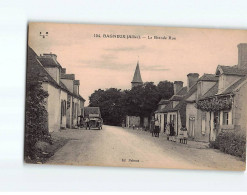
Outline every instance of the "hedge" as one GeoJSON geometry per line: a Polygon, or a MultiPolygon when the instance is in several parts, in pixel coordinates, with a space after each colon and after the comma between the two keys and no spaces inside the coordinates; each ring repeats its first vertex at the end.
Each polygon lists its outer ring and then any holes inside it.
{"type": "Polygon", "coordinates": [[[213,148],[218,149],[223,152],[229,154],[239,157],[241,157],[244,161],[246,158],[246,137],[244,133],[228,131],[224,131],[220,132],[215,141],[210,142],[210,147],[213,148]]]}

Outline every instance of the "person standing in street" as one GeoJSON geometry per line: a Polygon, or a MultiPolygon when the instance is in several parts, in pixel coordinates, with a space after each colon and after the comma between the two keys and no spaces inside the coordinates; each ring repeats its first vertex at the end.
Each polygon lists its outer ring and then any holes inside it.
{"type": "Polygon", "coordinates": [[[167,139],[169,142],[170,130],[170,123],[167,123],[166,128],[166,133],[167,139]]]}
{"type": "Polygon", "coordinates": [[[153,116],[150,123],[150,130],[152,134],[152,138],[154,135],[154,128],[155,128],[153,116]]]}
{"type": "Polygon", "coordinates": [[[87,129],[88,127],[90,130],[89,123],[89,118],[87,116],[85,119],[86,127],[86,131],[87,129]]]}
{"type": "Polygon", "coordinates": [[[174,142],[175,142],[175,131],[173,121],[170,125],[170,135],[171,139],[170,140],[174,142]]]}
{"type": "Polygon", "coordinates": [[[159,137],[160,127],[160,123],[157,117],[155,120],[155,137],[159,137]]]}

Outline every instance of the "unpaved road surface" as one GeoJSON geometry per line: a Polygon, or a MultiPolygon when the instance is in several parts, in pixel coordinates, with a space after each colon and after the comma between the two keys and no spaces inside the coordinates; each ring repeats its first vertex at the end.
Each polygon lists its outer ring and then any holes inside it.
{"type": "Polygon", "coordinates": [[[245,170],[245,163],[236,157],[222,153],[220,151],[202,147],[196,143],[190,143],[187,145],[167,141],[165,135],[161,134],[160,138],[152,137],[150,133],[139,130],[125,129],[119,127],[107,126],[103,126],[103,130],[72,130],[70,129],[55,133],[54,136],[72,139],[67,144],[56,152],[54,156],[47,161],[47,164],[85,165],[86,166],[110,166],[133,167],[167,168],[194,169],[207,169],[230,170],[245,170]]]}

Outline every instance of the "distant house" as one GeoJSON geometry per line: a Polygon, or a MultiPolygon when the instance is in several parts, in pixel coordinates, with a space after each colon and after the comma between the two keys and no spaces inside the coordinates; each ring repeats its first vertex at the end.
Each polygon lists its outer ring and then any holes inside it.
{"type": "Polygon", "coordinates": [[[165,127],[167,123],[167,113],[164,113],[163,111],[165,107],[169,104],[169,100],[161,99],[159,103],[158,104],[158,109],[154,112],[156,117],[157,118],[158,118],[161,123],[161,131],[163,132],[165,129],[165,127]]]}
{"type": "Polygon", "coordinates": [[[35,71],[42,75],[45,79],[42,84],[43,89],[48,92],[49,96],[46,100],[46,107],[48,114],[48,127],[50,132],[57,131],[61,129],[68,128],[72,128],[77,126],[77,117],[83,112],[84,104],[85,100],[80,96],[79,92],[79,88],[80,82],[73,77],[75,76],[67,77],[66,70],[58,63],[56,54],[46,54],[39,56],[34,52],[32,48],[28,47],[28,61],[27,66],[31,67],[35,71]]]}
{"type": "Polygon", "coordinates": [[[84,117],[90,118],[91,117],[100,117],[101,119],[101,115],[100,108],[98,107],[85,107],[84,110],[84,117]]]}

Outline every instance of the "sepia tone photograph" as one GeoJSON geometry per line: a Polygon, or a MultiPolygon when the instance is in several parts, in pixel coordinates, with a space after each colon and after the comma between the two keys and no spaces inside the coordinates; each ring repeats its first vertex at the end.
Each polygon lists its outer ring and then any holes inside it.
{"type": "Polygon", "coordinates": [[[123,167],[185,169],[242,171],[246,170],[247,72],[247,30],[239,30],[137,26],[80,24],[44,23],[29,23],[28,30],[26,81],[24,162],[34,164],[123,167]]]}

